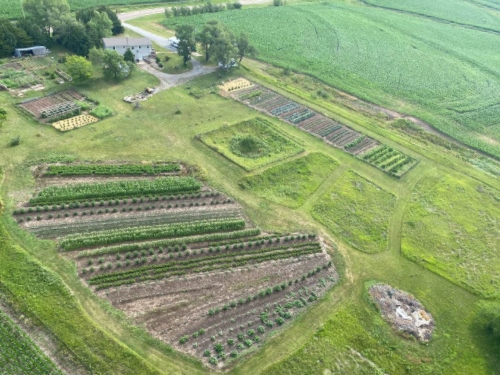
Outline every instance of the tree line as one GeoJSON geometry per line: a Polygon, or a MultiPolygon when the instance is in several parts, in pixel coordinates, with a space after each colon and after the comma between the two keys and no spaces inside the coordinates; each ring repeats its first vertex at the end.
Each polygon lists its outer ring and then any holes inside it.
{"type": "Polygon", "coordinates": [[[23,5],[25,18],[20,19],[15,23],[5,20],[0,20],[0,57],[7,57],[12,55],[14,49],[36,45],[50,46],[56,43],[77,54],[83,56],[88,55],[91,48],[100,46],[102,38],[123,33],[124,29],[116,14],[109,8],[105,6],[85,9],[72,13],[66,0],[24,0],[23,5]]]}
{"type": "Polygon", "coordinates": [[[207,62],[213,57],[221,70],[226,70],[233,66],[237,61],[239,65],[245,56],[251,56],[255,55],[257,51],[249,42],[247,34],[243,33],[237,36],[222,23],[216,20],[211,20],[206,23],[198,33],[195,33],[194,27],[190,25],[180,25],[176,27],[176,36],[179,41],[177,50],[179,55],[183,57],[184,65],[191,58],[191,54],[196,51],[197,42],[201,46],[204,53],[204,57],[207,62]]]}

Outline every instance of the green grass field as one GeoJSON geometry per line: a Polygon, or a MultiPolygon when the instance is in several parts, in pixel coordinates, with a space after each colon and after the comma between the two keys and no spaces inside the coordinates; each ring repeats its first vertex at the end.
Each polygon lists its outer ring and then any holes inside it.
{"type": "MultiPolygon", "coordinates": [[[[76,89],[112,109],[117,114],[98,123],[65,133],[38,123],[17,109],[18,99],[0,91],[1,106],[7,109],[7,119],[0,127],[0,192],[1,196],[0,235],[0,289],[7,292],[17,313],[37,318],[45,329],[49,330],[89,373],[155,374],[166,373],[197,375],[211,371],[192,358],[182,355],[148,335],[117,310],[92,293],[80,280],[73,262],[59,254],[54,241],[37,239],[17,225],[11,214],[17,203],[31,198],[35,184],[31,169],[38,161],[119,161],[123,162],[182,161],[197,168],[198,176],[242,205],[245,214],[252,223],[268,232],[310,231],[322,234],[326,242],[339,249],[331,255],[343,279],[338,286],[285,330],[267,341],[261,349],[244,358],[235,360],[227,374],[335,374],[341,365],[350,373],[490,375],[500,373],[498,349],[487,334],[474,325],[475,313],[484,293],[496,300],[494,288],[498,289],[498,245],[492,241],[498,215],[498,179],[464,162],[462,156],[433,143],[417,141],[407,134],[395,131],[374,113],[353,110],[331,95],[328,100],[313,97],[320,86],[302,87],[302,81],[293,74],[285,80],[267,78],[256,62],[246,62],[248,69],[234,70],[232,77],[243,76],[272,88],[333,118],[337,118],[388,145],[421,160],[417,166],[400,179],[393,178],[361,160],[332,147],[288,124],[270,119],[273,131],[294,151],[278,154],[269,168],[250,173],[234,162],[220,155],[195,138],[200,134],[215,134],[224,140],[227,151],[236,135],[227,124],[239,124],[257,116],[257,112],[239,103],[216,95],[216,86],[231,77],[212,74],[160,93],[143,102],[139,111],[123,101],[123,97],[159,84],[155,78],[139,70],[122,84],[97,80],[76,89]],[[435,335],[428,345],[420,345],[395,333],[365,299],[365,283],[372,280],[386,283],[415,295],[432,314],[436,321],[435,335]],[[305,160],[299,169],[319,175],[314,159],[294,155],[302,149],[310,155],[322,154],[338,163],[316,190],[311,183],[294,185],[304,203],[295,208],[286,207],[293,201],[278,201],[280,188],[269,190],[244,189],[238,184],[243,180],[258,180],[270,186],[275,170],[282,174],[286,166],[305,160]],[[408,258],[415,255],[435,260],[436,267],[431,271],[426,263],[408,258]],[[20,135],[20,146],[10,147],[9,140],[20,135]],[[452,251],[464,248],[459,263],[452,251]],[[486,272],[496,277],[493,284],[487,285],[486,272]],[[471,264],[466,274],[459,274],[460,266],[471,264]],[[454,277],[466,275],[467,285],[454,277]],[[400,250],[413,252],[403,257],[400,250]],[[422,221],[411,227],[409,221],[422,221]],[[475,234],[464,239],[463,233],[475,234]],[[430,245],[424,248],[417,241],[430,245]]],[[[254,153],[269,134],[267,127],[265,133],[257,133],[255,145],[237,151],[254,153]]],[[[373,83],[363,88],[369,91],[390,71],[380,62],[381,75],[373,83]]],[[[299,6],[313,16],[328,5],[299,6]]],[[[441,65],[428,63],[419,74],[440,71],[441,65]]],[[[268,12],[295,12],[295,5],[264,10],[268,12]]],[[[451,79],[440,97],[446,99],[446,89],[458,92],[451,79]]],[[[354,15],[358,5],[338,5],[339,9],[351,9],[354,15]]],[[[442,82],[455,75],[453,63],[442,82]]],[[[472,92],[469,103],[475,106],[480,98],[472,92]]],[[[291,17],[289,21],[301,25],[304,19],[291,17]]],[[[494,53],[483,46],[485,60],[494,53]]],[[[423,60],[432,58],[424,48],[421,52],[423,60]]],[[[365,68],[354,58],[353,62],[363,74],[365,68]]],[[[478,78],[477,87],[485,87],[485,82],[478,78]]],[[[395,29],[384,24],[384,33],[395,29]]],[[[28,94],[27,98],[44,94],[37,92],[28,94]]],[[[410,90],[402,96],[409,95],[418,95],[410,90]]],[[[359,47],[365,46],[360,34],[359,47]]],[[[343,84],[352,79],[346,74],[343,84]]],[[[465,93],[461,105],[467,105],[465,93]]],[[[426,84],[434,87],[430,78],[426,84]]],[[[241,158],[253,162],[259,159],[241,158]]]]}
{"type": "MultiPolygon", "coordinates": [[[[466,26],[459,26],[425,17],[376,8],[356,3],[332,2],[319,4],[256,8],[205,15],[171,18],[163,21],[170,29],[181,23],[202,24],[211,19],[218,19],[236,32],[246,32],[259,51],[258,58],[275,65],[311,74],[329,84],[378,104],[420,117],[445,133],[470,145],[500,158],[500,125],[497,119],[500,103],[500,72],[497,61],[499,37],[496,33],[486,32],[466,26]]],[[[467,7],[475,7],[475,14],[479,18],[483,9],[469,4],[455,10],[465,17],[469,17],[467,7]]],[[[446,4],[455,3],[450,0],[446,4]]]]}
{"type": "Polygon", "coordinates": [[[273,202],[293,208],[300,207],[305,201],[320,185],[331,173],[338,164],[331,158],[319,153],[314,153],[270,168],[261,173],[245,177],[240,183],[243,188],[251,191],[257,195],[273,202]]]}
{"type": "Polygon", "coordinates": [[[315,205],[312,213],[315,219],[322,223],[334,233],[342,238],[356,248],[367,253],[376,253],[387,249],[389,220],[393,211],[396,199],[393,195],[353,172],[349,171],[333,184],[332,188],[315,205]]]}
{"type": "Polygon", "coordinates": [[[472,26],[488,30],[500,31],[500,19],[496,11],[489,9],[474,1],[442,0],[438,2],[427,0],[420,1],[417,3],[406,0],[402,1],[392,0],[364,0],[365,3],[378,7],[382,7],[399,11],[412,13],[425,16],[432,18],[436,21],[451,22],[463,25],[472,26]]]}
{"type": "Polygon", "coordinates": [[[499,219],[500,215],[500,192],[471,179],[448,176],[441,177],[430,177],[420,182],[404,219],[402,251],[406,256],[454,282],[488,298],[498,298],[500,294],[500,249],[498,240],[500,229],[499,219]]]}
{"type": "Polygon", "coordinates": [[[255,118],[230,126],[225,126],[215,131],[201,135],[200,138],[205,144],[219,153],[248,171],[252,170],[300,153],[304,150],[294,142],[273,129],[273,125],[268,121],[261,118],[255,118]]]}

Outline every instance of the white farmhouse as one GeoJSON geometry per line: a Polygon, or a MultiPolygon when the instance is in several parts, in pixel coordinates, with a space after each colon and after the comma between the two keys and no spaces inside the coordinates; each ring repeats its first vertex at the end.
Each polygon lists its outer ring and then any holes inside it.
{"type": "Polygon", "coordinates": [[[123,56],[128,48],[130,49],[134,55],[136,60],[141,60],[146,57],[150,55],[152,51],[152,42],[147,38],[137,38],[119,37],[114,38],[103,38],[104,49],[110,50],[114,50],[123,56]]]}

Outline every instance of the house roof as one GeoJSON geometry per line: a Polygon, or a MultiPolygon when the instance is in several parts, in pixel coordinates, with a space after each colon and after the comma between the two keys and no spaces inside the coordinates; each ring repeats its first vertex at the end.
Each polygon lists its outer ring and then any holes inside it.
{"type": "Polygon", "coordinates": [[[117,37],[115,38],[102,38],[104,45],[104,47],[123,46],[139,46],[150,45],[152,44],[149,38],[135,38],[121,37],[117,37]]]}

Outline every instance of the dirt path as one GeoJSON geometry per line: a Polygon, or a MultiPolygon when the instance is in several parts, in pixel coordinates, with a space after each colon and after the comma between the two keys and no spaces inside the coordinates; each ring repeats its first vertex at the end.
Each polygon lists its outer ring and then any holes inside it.
{"type": "MultiPolygon", "coordinates": [[[[196,77],[213,72],[217,69],[215,67],[205,66],[192,57],[191,61],[193,68],[189,72],[178,74],[170,74],[164,73],[155,69],[143,61],[137,65],[142,69],[157,77],[161,81],[160,85],[156,88],[154,94],[176,86],[183,84],[196,77]]],[[[154,34],[136,26],[130,25],[123,21],[141,17],[146,15],[160,13],[164,11],[164,8],[155,8],[127,13],[123,13],[118,15],[123,24],[124,27],[148,38],[165,49],[173,52],[177,51],[170,44],[174,38],[167,38],[154,34]]]]}

